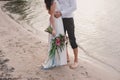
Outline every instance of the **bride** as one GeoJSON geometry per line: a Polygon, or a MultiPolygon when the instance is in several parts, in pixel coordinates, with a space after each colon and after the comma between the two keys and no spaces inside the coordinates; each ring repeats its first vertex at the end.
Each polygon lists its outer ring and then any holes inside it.
{"type": "Polygon", "coordinates": [[[55,11],[59,11],[60,9],[59,2],[58,4],[57,0],[45,0],[45,4],[48,11],[50,15],[50,19],[48,20],[50,20],[50,24],[52,27],[52,32],[53,33],[49,34],[49,40],[48,44],[49,42],[48,53],[48,57],[45,61],[42,66],[43,66],[43,69],[49,69],[57,66],[66,65],[67,64],[67,60],[66,47],[65,42],[64,44],[64,48],[63,46],[62,50],[59,48],[55,48],[55,52],[54,53],[50,51],[52,50],[50,49],[53,49],[53,39],[55,39],[61,35],[65,36],[64,31],[62,20],[62,18],[61,17],[57,18],[54,17],[55,11]],[[54,54],[51,58],[50,54],[54,54]]]}

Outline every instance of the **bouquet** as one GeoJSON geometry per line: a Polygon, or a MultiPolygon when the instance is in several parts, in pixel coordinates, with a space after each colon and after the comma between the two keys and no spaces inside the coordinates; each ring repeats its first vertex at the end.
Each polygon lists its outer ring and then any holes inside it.
{"type": "MultiPolygon", "coordinates": [[[[57,50],[58,54],[60,50],[62,53],[63,48],[64,50],[65,42],[65,36],[61,34],[58,35],[60,36],[58,36],[53,39],[52,38],[52,42],[51,40],[52,44],[49,55],[50,57],[54,57],[57,50]]],[[[49,28],[46,28],[45,32],[47,32],[51,34],[52,34],[52,30],[53,30],[51,26],[47,27],[49,28]]]]}
{"type": "Polygon", "coordinates": [[[55,53],[57,49],[58,54],[60,49],[61,53],[63,49],[64,51],[65,41],[65,35],[64,37],[61,33],[59,36],[54,38],[53,40],[52,38],[52,47],[51,47],[49,56],[51,57],[55,56],[55,53]]]}

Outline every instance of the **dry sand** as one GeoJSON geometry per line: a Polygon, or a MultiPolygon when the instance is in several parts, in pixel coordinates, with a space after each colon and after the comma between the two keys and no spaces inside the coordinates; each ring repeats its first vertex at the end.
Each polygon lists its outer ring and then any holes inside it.
{"type": "MultiPolygon", "coordinates": [[[[119,74],[113,70],[102,65],[93,60],[88,57],[84,56],[84,55],[79,58],[79,67],[75,69],[70,69],[69,66],[64,66],[58,67],[48,70],[42,70],[40,66],[45,59],[46,58],[47,50],[47,42],[42,40],[42,39],[34,34],[30,33],[19,24],[17,23],[8,16],[0,9],[0,80],[5,80],[9,79],[12,80],[120,80],[119,74]],[[112,71],[113,73],[110,72],[112,71]],[[85,58],[82,58],[83,57],[85,58]]],[[[84,54],[85,53],[80,50],[80,54],[84,54]]],[[[71,58],[71,64],[73,60],[73,59],[72,55],[71,58]]],[[[70,47],[69,50],[71,51],[70,47]]]]}

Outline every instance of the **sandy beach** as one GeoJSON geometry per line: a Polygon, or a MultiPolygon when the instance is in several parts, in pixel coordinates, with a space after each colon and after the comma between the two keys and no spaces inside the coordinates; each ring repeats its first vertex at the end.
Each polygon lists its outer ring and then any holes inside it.
{"type": "MultiPolygon", "coordinates": [[[[14,80],[120,80],[120,74],[119,70],[118,72],[112,68],[86,55],[85,51],[79,48],[79,64],[78,68],[74,69],[70,69],[69,66],[69,64],[65,66],[58,67],[48,70],[42,70],[41,68],[41,64],[43,63],[47,56],[47,40],[47,36],[44,32],[40,31],[38,32],[42,35],[41,36],[34,34],[23,27],[24,26],[19,24],[14,20],[12,19],[4,12],[0,9],[0,80],[9,80],[7,79],[14,80]]],[[[70,64],[73,63],[73,53],[70,53],[70,64]]],[[[69,52],[72,52],[70,45],[69,48],[69,52]]],[[[0,2],[0,8],[2,6],[2,2],[0,2]]]]}

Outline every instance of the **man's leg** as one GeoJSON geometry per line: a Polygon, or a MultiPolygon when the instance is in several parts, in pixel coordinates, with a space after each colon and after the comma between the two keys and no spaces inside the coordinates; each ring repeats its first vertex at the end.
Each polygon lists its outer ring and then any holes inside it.
{"type": "MultiPolygon", "coordinates": [[[[70,61],[68,51],[68,47],[67,49],[68,41],[66,44],[66,51],[67,59],[67,63],[71,62],[70,61]]],[[[66,35],[66,26],[64,25],[65,23],[63,19],[64,32],[65,34],[66,35]]],[[[66,36],[66,40],[68,37],[66,36]]]]}
{"type": "Polygon", "coordinates": [[[74,64],[73,64],[69,67],[72,69],[77,68],[79,64],[78,61],[78,48],[74,48],[76,49],[73,49],[74,55],[74,64]]]}
{"type": "Polygon", "coordinates": [[[74,64],[69,67],[73,68],[76,68],[78,65],[78,45],[77,45],[75,36],[74,31],[74,22],[73,18],[64,18],[63,21],[64,26],[66,29],[68,33],[70,43],[73,49],[74,55],[74,64]]]}
{"type": "Polygon", "coordinates": [[[78,62],[78,48],[74,48],[76,49],[73,49],[74,55],[74,62],[78,62]]]}

